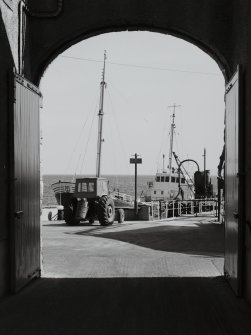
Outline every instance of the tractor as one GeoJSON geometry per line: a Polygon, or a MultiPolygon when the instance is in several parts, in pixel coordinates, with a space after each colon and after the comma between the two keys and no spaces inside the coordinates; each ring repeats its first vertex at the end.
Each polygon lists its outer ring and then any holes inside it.
{"type": "MultiPolygon", "coordinates": [[[[76,179],[75,187],[75,191],[73,195],[70,200],[69,206],[65,207],[64,212],[65,221],[69,225],[76,225],[80,223],[80,221],[89,221],[89,223],[94,223],[94,219],[98,219],[100,224],[104,226],[112,225],[115,219],[115,206],[114,201],[109,194],[108,185],[108,180],[104,178],[94,177],[87,177],[85,178],[80,178],[76,179]]],[[[123,209],[116,209],[116,214],[119,223],[124,221],[124,213],[123,209]]]]}

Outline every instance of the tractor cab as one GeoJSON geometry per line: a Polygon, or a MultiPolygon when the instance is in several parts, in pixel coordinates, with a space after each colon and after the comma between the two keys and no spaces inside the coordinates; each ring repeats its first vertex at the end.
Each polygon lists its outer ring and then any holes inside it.
{"type": "Polygon", "coordinates": [[[108,185],[109,181],[105,178],[91,177],[86,177],[84,178],[80,178],[76,179],[74,197],[79,198],[85,198],[90,199],[99,198],[103,196],[107,196],[109,194],[108,185]]]}

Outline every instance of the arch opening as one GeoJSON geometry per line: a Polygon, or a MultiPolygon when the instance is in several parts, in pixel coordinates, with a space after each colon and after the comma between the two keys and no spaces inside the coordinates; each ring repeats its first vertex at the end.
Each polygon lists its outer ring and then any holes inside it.
{"type": "MultiPolygon", "coordinates": [[[[111,52],[113,58],[115,53],[117,58],[110,60],[110,53],[107,49],[108,56],[107,71],[108,93],[106,99],[106,106],[109,110],[105,118],[104,124],[108,129],[108,133],[116,134],[116,129],[123,127],[126,131],[119,136],[127,139],[126,147],[128,152],[123,152],[121,142],[117,143],[117,148],[113,147],[114,142],[116,147],[116,139],[107,137],[107,130],[105,130],[106,136],[104,155],[109,159],[104,159],[103,166],[105,175],[114,174],[113,170],[108,170],[112,160],[112,165],[117,167],[120,173],[115,172],[115,174],[131,174],[130,181],[124,181],[124,184],[133,183],[133,175],[128,162],[131,154],[139,150],[142,155],[143,161],[151,169],[147,170],[142,173],[154,176],[156,166],[159,170],[162,163],[162,149],[156,150],[157,146],[161,141],[167,146],[170,139],[166,133],[170,124],[170,116],[173,110],[166,108],[170,105],[174,102],[182,104],[181,112],[177,111],[177,129],[183,130],[187,129],[186,134],[187,142],[191,142],[191,147],[200,144],[203,133],[209,128],[208,136],[212,139],[207,143],[213,142],[217,132],[219,136],[216,142],[221,143],[216,154],[214,145],[208,151],[219,156],[223,145],[224,93],[224,81],[220,73],[215,73],[216,66],[212,64],[208,67],[206,72],[203,68],[205,66],[204,62],[207,57],[203,58],[200,65],[202,70],[195,69],[196,61],[192,64],[192,60],[201,52],[195,47],[192,53],[187,55],[186,60],[188,65],[193,67],[189,70],[181,68],[179,63],[175,63],[175,58],[177,62],[177,49],[182,55],[181,41],[175,38],[171,37],[170,38],[174,52],[162,55],[163,59],[158,58],[154,59],[159,63],[148,64],[150,59],[141,55],[130,57],[131,50],[139,46],[139,40],[141,44],[140,49],[144,43],[148,44],[154,40],[159,43],[158,38],[160,38],[162,44],[164,44],[163,40],[168,37],[162,35],[143,32],[138,40],[133,38],[132,32],[128,33],[128,38],[132,43],[129,49],[130,53],[126,55],[126,60],[119,58],[124,50],[123,41],[120,46],[114,42],[116,52],[111,52]],[[205,100],[199,103],[197,99],[214,87],[215,89],[220,91],[219,96],[215,97],[215,91],[207,96],[209,107],[205,100]],[[210,130],[210,123],[214,117],[210,114],[210,109],[217,110],[215,115],[217,119],[217,131],[216,126],[210,130]],[[162,60],[169,58],[176,67],[171,68],[166,65],[160,65],[162,60]],[[205,81],[210,81],[215,77],[219,78],[219,83],[216,85],[211,83],[207,86],[205,81]],[[115,93],[121,97],[114,104],[109,96],[115,93]],[[121,115],[115,115],[113,110],[119,110],[118,105],[123,106],[121,115]],[[137,72],[137,76],[144,80],[139,82],[131,76],[133,72],[137,72]],[[117,154],[119,163],[114,161],[116,149],[120,149],[121,153],[117,154]],[[204,87],[203,93],[195,93],[199,86],[204,87]],[[152,96],[154,91],[156,96],[151,103],[147,98],[152,96]],[[155,138],[155,145],[150,143],[154,141],[146,141],[151,136],[155,138]],[[158,150],[158,164],[156,164],[156,157],[152,158],[158,150]],[[139,87],[144,87],[148,87],[144,92],[139,91],[139,87]],[[120,74],[115,80],[114,72],[119,72],[120,74]],[[220,101],[219,106],[215,107],[215,100],[220,101]],[[116,124],[112,121],[118,116],[118,123],[116,124]],[[203,123],[203,118],[206,114],[211,116],[204,119],[204,126],[203,123]],[[181,115],[186,119],[182,124],[181,115]],[[171,81],[166,81],[166,77],[171,77],[171,81]],[[192,90],[192,82],[197,82],[192,90]],[[123,87],[126,81],[127,91],[123,87]],[[221,122],[218,122],[219,116],[221,114],[221,122]],[[180,102],[180,96],[183,96],[183,101],[180,102]],[[203,115],[202,111],[203,109],[207,110],[203,115]],[[127,98],[121,96],[129,94],[127,98]],[[173,80],[176,75],[179,79],[173,80]],[[189,96],[194,89],[192,97],[189,96]],[[159,86],[155,83],[159,80],[159,86]],[[107,149],[110,145],[113,148],[107,149]],[[168,127],[163,127],[165,123],[168,127]],[[143,145],[145,149],[140,149],[143,145]],[[151,152],[149,156],[146,152],[151,152]],[[127,164],[127,169],[123,169],[127,164]],[[145,99],[145,105],[142,103],[145,99]],[[130,100],[134,101],[131,104],[130,100]]],[[[97,113],[97,104],[92,104],[94,96],[97,92],[90,94],[87,87],[95,87],[96,92],[101,78],[102,60],[100,56],[100,49],[103,54],[104,45],[108,42],[99,43],[99,47],[95,47],[95,38],[86,40],[82,44],[72,48],[72,50],[68,50],[66,55],[62,54],[58,60],[52,64],[41,83],[41,88],[44,95],[44,113],[47,113],[49,109],[52,117],[49,122],[44,126],[50,128],[52,137],[48,137],[48,133],[43,134],[43,138],[50,139],[44,145],[50,146],[51,152],[46,158],[49,167],[48,161],[53,160],[60,164],[56,167],[68,166],[69,158],[66,163],[60,159],[67,155],[72,159],[71,148],[75,145],[74,140],[78,137],[79,133],[82,137],[82,144],[89,141],[89,133],[84,130],[81,135],[81,129],[80,122],[81,118],[86,112],[84,111],[85,107],[92,109],[91,116],[89,119],[89,126],[95,123],[94,119],[97,113]],[[54,73],[57,83],[50,78],[51,82],[49,85],[44,82],[50,75],[50,71],[54,73]],[[86,56],[88,49],[95,51],[90,58],[86,56]],[[87,77],[86,82],[75,78],[79,75],[84,78],[87,77]],[[48,105],[50,99],[54,99],[54,105],[48,105]],[[68,101],[63,99],[68,95],[72,97],[68,101]],[[48,98],[49,91],[54,91],[53,95],[48,98]],[[66,119],[66,114],[70,115],[70,118],[66,119]],[[53,114],[57,109],[57,112],[53,117],[53,114]],[[66,85],[63,89],[64,83],[66,85]]],[[[191,245],[184,249],[183,246],[183,235],[175,228],[167,223],[163,231],[169,230],[169,236],[173,239],[177,238],[177,245],[170,246],[170,239],[168,251],[163,246],[155,247],[150,245],[148,239],[139,244],[136,242],[134,234],[142,234],[147,231],[146,227],[139,231],[135,228],[131,229],[131,236],[124,238],[123,235],[126,229],[122,228],[122,233],[116,233],[109,228],[106,232],[101,230],[94,225],[94,227],[86,226],[82,225],[76,235],[70,227],[70,232],[65,232],[65,226],[57,223],[58,222],[45,224],[47,230],[56,228],[63,229],[64,233],[68,237],[72,235],[80,238],[79,242],[82,243],[85,238],[86,247],[84,248],[97,251],[96,247],[92,248],[91,244],[87,240],[92,237],[97,237],[107,239],[111,241],[115,240],[119,244],[127,243],[137,249],[137,246],[147,248],[152,251],[158,251],[166,253],[174,251],[179,243],[180,248],[176,253],[191,255],[191,245]]],[[[89,165],[85,165],[85,169],[71,172],[79,174],[94,174],[95,166],[96,136],[97,131],[93,127],[90,136],[89,155],[85,155],[87,148],[82,146],[82,155],[79,151],[77,155],[81,156],[80,163],[85,160],[93,163],[89,165]]],[[[213,245],[200,244],[197,251],[199,255],[203,255],[207,252],[220,264],[219,267],[222,267],[223,258],[222,254],[223,252],[221,242],[222,237],[218,234],[220,226],[213,226],[216,227],[217,242],[213,245]]],[[[191,237],[201,238],[204,230],[206,236],[208,232],[209,222],[201,228],[199,223],[190,223],[185,229],[191,237]]],[[[65,174],[64,169],[60,170],[51,170],[51,165],[48,170],[45,163],[44,169],[48,175],[50,171],[55,174],[49,183],[55,182],[65,174]]],[[[197,150],[196,158],[193,150],[189,157],[198,160],[203,171],[202,151],[203,147],[197,150]]],[[[148,238],[155,233],[159,234],[162,231],[155,228],[154,225],[149,228],[148,238]]],[[[47,244],[48,240],[44,245],[44,251],[48,261],[51,245],[47,244]]],[[[155,55],[161,54],[163,50],[157,49],[156,45],[151,45],[150,48],[155,55]]],[[[73,270],[74,276],[83,276],[84,270],[80,265],[81,271],[77,274],[73,270]]],[[[75,250],[69,238],[68,249],[75,250]]],[[[51,268],[61,267],[62,271],[62,265],[53,263],[51,268]]],[[[117,186],[117,176],[112,180],[116,189],[117,186]]],[[[106,38],[112,34],[96,37],[96,39],[106,38]]],[[[149,175],[141,181],[146,185],[149,175]]],[[[52,274],[48,265],[47,273],[52,274]]],[[[98,267],[101,265],[97,262],[94,266],[98,267]]],[[[187,157],[183,152],[182,159],[187,157]]],[[[165,147],[165,155],[169,155],[165,147]]],[[[116,34],[119,39],[124,40],[117,34],[116,34]]],[[[216,174],[216,165],[213,173],[216,174]]],[[[187,146],[184,151],[189,151],[187,146]]],[[[211,264],[214,270],[216,266],[211,264]]],[[[66,240],[62,239],[63,245],[66,240]]],[[[210,158],[207,163],[210,165],[210,158]]],[[[62,276],[62,273],[56,273],[62,276]]],[[[139,270],[138,274],[142,275],[139,270]]],[[[214,121],[211,125],[215,125],[214,121]]],[[[79,156],[76,161],[79,160],[79,156]]]]}
{"type": "Polygon", "coordinates": [[[230,70],[230,66],[225,58],[217,48],[212,45],[208,45],[199,38],[195,36],[193,36],[182,30],[173,29],[171,28],[167,30],[156,28],[143,26],[139,27],[129,26],[124,27],[115,27],[109,28],[105,27],[91,31],[87,33],[75,34],[72,36],[65,36],[63,41],[61,40],[56,43],[49,51],[45,57],[38,66],[38,71],[34,75],[34,83],[39,85],[44,73],[51,62],[53,62],[59,55],[78,43],[85,40],[106,34],[110,33],[129,32],[147,32],[161,34],[168,36],[172,36],[190,43],[197,47],[210,56],[217,64],[224,77],[226,82],[229,80],[232,74],[230,70]]]}

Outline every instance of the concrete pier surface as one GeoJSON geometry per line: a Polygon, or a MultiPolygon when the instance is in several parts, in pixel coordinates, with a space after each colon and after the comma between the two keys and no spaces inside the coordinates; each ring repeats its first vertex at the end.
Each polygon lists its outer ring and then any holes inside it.
{"type": "Polygon", "coordinates": [[[59,278],[102,278],[125,277],[209,277],[219,276],[223,274],[224,235],[223,226],[215,222],[215,217],[197,217],[191,216],[172,220],[149,222],[150,221],[127,222],[106,227],[102,227],[97,223],[71,227],[67,226],[62,222],[55,221],[42,223],[43,246],[42,250],[43,262],[42,277],[59,278]]]}
{"type": "Polygon", "coordinates": [[[43,222],[43,246],[44,278],[37,280],[17,294],[0,301],[0,315],[1,335],[24,334],[48,335],[47,334],[124,335],[246,335],[251,334],[251,308],[241,299],[236,297],[222,276],[223,254],[223,227],[210,219],[189,217],[185,219],[165,222],[132,222],[105,228],[95,225],[90,226],[68,227],[59,222],[43,222]]]}

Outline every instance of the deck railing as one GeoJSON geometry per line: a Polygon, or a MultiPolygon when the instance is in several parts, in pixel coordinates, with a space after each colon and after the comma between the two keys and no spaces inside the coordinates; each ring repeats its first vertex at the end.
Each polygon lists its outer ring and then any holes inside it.
{"type": "MultiPolygon", "coordinates": [[[[196,199],[194,200],[179,200],[165,201],[167,202],[161,201],[154,201],[149,203],[150,207],[150,214],[153,220],[157,220],[180,216],[185,215],[195,215],[195,216],[203,214],[204,215],[209,215],[214,217],[218,217],[218,204],[217,200],[213,199],[196,199]]],[[[219,210],[223,211],[224,207],[219,210]]]]}

